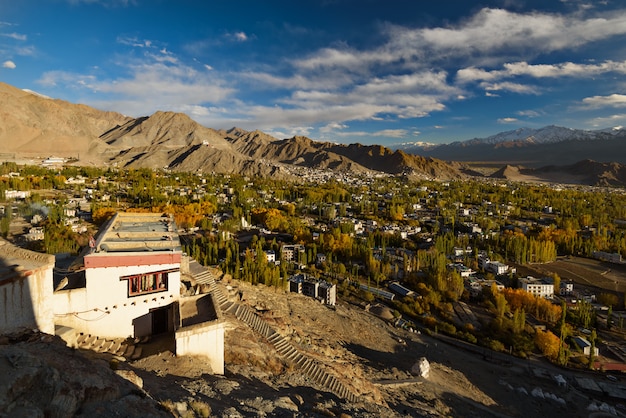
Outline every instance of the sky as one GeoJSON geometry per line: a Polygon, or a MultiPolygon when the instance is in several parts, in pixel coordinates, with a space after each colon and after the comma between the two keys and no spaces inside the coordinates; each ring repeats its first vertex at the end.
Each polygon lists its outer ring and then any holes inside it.
{"type": "Polygon", "coordinates": [[[413,0],[18,0],[0,0],[0,81],[51,97],[137,117],[150,115],[157,110],[183,112],[205,126],[217,129],[239,128],[263,131],[281,139],[299,135],[331,142],[389,145],[404,143],[446,143],[487,136],[523,127],[536,128],[552,125],[594,130],[626,125],[626,3],[622,0],[504,0],[482,1],[458,0],[423,1],[413,0]]]}

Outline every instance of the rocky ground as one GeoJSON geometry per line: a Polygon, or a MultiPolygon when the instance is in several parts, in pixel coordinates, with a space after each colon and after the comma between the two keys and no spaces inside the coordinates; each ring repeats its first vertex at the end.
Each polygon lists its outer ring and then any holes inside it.
{"type": "Polygon", "coordinates": [[[0,345],[0,393],[0,416],[20,416],[13,413],[17,404],[31,413],[22,416],[132,416],[301,417],[333,416],[338,417],[522,417],[531,416],[572,417],[603,416],[589,410],[589,406],[605,404],[614,415],[622,416],[616,400],[584,392],[574,386],[559,387],[553,376],[561,374],[571,383],[577,374],[605,381],[604,376],[558,369],[540,360],[521,360],[480,350],[470,351],[439,337],[397,329],[358,306],[340,302],[333,310],[307,297],[233,281],[222,284],[239,303],[247,304],[300,351],[316,361],[359,396],[357,402],[348,402],[316,384],[295,365],[281,358],[272,345],[230,314],[226,314],[227,327],[225,347],[226,371],[224,376],[214,376],[202,358],[176,357],[172,354],[173,341],[158,337],[144,347],[144,357],[134,362],[117,362],[98,354],[67,349],[63,355],[59,343],[51,350],[41,337],[16,343],[5,338],[0,345]],[[417,376],[414,367],[424,357],[431,367],[428,377],[417,376]],[[73,413],[50,413],[51,398],[58,405],[73,413]],[[29,380],[22,377],[26,366],[33,371],[29,380]],[[45,391],[37,389],[37,382],[49,382],[43,385],[45,391]]]}

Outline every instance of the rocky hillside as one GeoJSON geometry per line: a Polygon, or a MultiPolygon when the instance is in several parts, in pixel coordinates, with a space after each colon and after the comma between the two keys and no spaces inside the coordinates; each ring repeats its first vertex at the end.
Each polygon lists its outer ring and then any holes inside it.
{"type": "Polygon", "coordinates": [[[118,113],[101,111],[85,106],[47,98],[0,83],[0,117],[2,121],[0,128],[0,152],[5,155],[10,154],[27,157],[34,157],[55,155],[81,159],[87,163],[101,163],[100,153],[108,147],[98,137],[112,127],[124,124],[132,119],[118,113]]]}
{"type": "Polygon", "coordinates": [[[505,179],[513,181],[541,181],[546,182],[579,184],[595,186],[624,186],[626,183],[626,165],[618,163],[605,163],[589,160],[584,160],[574,164],[563,166],[550,165],[538,168],[525,168],[521,166],[511,165],[505,165],[489,176],[492,178],[505,179]]]}
{"type": "Polygon", "coordinates": [[[0,336],[0,417],[48,417],[52,418],[121,416],[128,417],[167,417],[172,415],[156,401],[150,398],[146,392],[141,389],[142,381],[134,372],[127,370],[115,372],[108,362],[92,358],[68,348],[60,338],[32,331],[26,332],[0,336]]]}

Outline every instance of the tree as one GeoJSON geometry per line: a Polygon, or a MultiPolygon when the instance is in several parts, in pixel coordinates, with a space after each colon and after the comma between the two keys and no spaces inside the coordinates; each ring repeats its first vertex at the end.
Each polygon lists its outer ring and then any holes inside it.
{"type": "Polygon", "coordinates": [[[569,355],[565,341],[567,334],[568,329],[566,322],[566,312],[567,310],[565,302],[563,300],[562,307],[562,315],[560,325],[560,330],[559,345],[557,362],[562,366],[566,365],[568,361],[569,355]]]}
{"type": "Polygon", "coordinates": [[[551,361],[555,361],[559,358],[560,354],[561,346],[562,345],[560,339],[550,331],[544,331],[537,329],[535,336],[535,342],[540,351],[551,361]]]}
{"type": "Polygon", "coordinates": [[[554,292],[555,294],[559,294],[560,290],[561,279],[559,275],[555,272],[552,277],[553,278],[554,292]]]}
{"type": "Polygon", "coordinates": [[[589,356],[589,369],[593,369],[593,366],[595,359],[596,342],[597,336],[596,331],[597,330],[593,329],[590,336],[590,342],[591,344],[589,356]]]}

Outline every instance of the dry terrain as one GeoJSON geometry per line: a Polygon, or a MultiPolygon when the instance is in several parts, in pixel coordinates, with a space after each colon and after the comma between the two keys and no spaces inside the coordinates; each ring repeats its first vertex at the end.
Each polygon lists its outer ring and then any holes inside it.
{"type": "Polygon", "coordinates": [[[210,376],[200,360],[178,359],[167,352],[146,357],[129,365],[143,379],[145,391],[161,402],[183,405],[194,399],[207,402],[215,416],[344,416],[367,417],[421,416],[520,417],[524,416],[583,417],[591,416],[588,405],[606,402],[613,407],[619,403],[614,399],[604,399],[601,394],[582,392],[574,386],[559,387],[553,377],[559,373],[573,383],[575,374],[606,382],[604,376],[558,369],[539,359],[523,360],[479,349],[475,352],[464,349],[462,345],[450,344],[440,336],[436,338],[395,328],[357,306],[340,303],[334,311],[304,296],[232,281],[230,293],[257,310],[261,316],[303,353],[316,360],[359,395],[359,402],[349,403],[315,384],[296,366],[282,359],[267,341],[231,315],[227,315],[226,352],[226,373],[224,377],[210,376]],[[427,358],[431,368],[429,378],[417,377],[410,370],[423,357],[427,358]]]}

